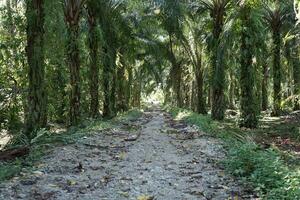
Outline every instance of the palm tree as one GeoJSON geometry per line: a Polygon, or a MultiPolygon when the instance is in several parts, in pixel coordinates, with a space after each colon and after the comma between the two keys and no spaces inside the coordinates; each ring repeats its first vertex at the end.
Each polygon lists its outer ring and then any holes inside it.
{"type": "Polygon", "coordinates": [[[123,37],[130,37],[131,33],[130,34],[129,22],[125,18],[123,14],[124,12],[124,2],[111,0],[107,1],[106,0],[102,0],[98,11],[98,15],[103,37],[103,78],[104,100],[103,117],[108,118],[114,117],[117,113],[117,80],[117,67],[116,60],[117,62],[118,53],[123,41],[122,42],[123,37]]]}
{"type": "Polygon", "coordinates": [[[224,95],[225,81],[225,66],[223,55],[221,43],[221,35],[223,31],[225,20],[226,12],[230,4],[231,0],[200,0],[200,5],[198,11],[200,13],[207,11],[209,12],[212,23],[212,28],[211,32],[212,36],[212,41],[209,48],[211,53],[211,59],[210,57],[212,67],[211,72],[211,78],[212,102],[212,109],[211,113],[213,119],[220,120],[224,119],[225,107],[225,99],[224,95]]]}
{"type": "Polygon", "coordinates": [[[193,69],[195,76],[195,82],[196,94],[195,92],[196,100],[196,112],[200,113],[201,114],[207,114],[204,96],[204,80],[203,73],[204,69],[202,63],[202,53],[203,49],[202,40],[201,38],[202,34],[201,30],[198,29],[199,23],[195,22],[197,18],[193,19],[192,20],[192,16],[191,19],[187,19],[188,29],[188,38],[184,37],[183,35],[181,41],[184,48],[191,61],[193,68],[193,69]]]}
{"type": "Polygon", "coordinates": [[[281,68],[281,54],[282,36],[281,34],[284,23],[287,18],[288,14],[286,9],[284,8],[282,4],[276,1],[274,5],[270,3],[264,5],[264,15],[263,17],[265,21],[271,30],[272,31],[273,47],[273,102],[273,113],[271,113],[275,116],[279,116],[281,113],[281,81],[282,77],[281,68]]]}
{"type": "Polygon", "coordinates": [[[46,126],[47,120],[47,111],[45,85],[44,49],[44,0],[27,0],[26,3],[27,32],[27,45],[26,50],[29,69],[28,70],[29,91],[28,92],[28,111],[26,115],[26,132],[29,138],[35,137],[34,132],[38,129],[46,126]]]}
{"type": "Polygon", "coordinates": [[[70,100],[69,121],[70,125],[76,125],[79,123],[80,115],[80,98],[81,94],[80,89],[80,66],[79,43],[79,25],[81,10],[85,0],[64,0],[64,10],[65,20],[67,27],[68,34],[67,39],[67,60],[69,68],[70,78],[70,100]]]}
{"type": "Polygon", "coordinates": [[[183,16],[182,17],[181,5],[179,0],[165,0],[162,4],[162,11],[160,16],[161,18],[163,28],[167,31],[168,40],[167,47],[167,58],[170,62],[172,66],[170,73],[170,81],[173,91],[175,94],[176,103],[178,107],[182,107],[183,105],[182,93],[181,89],[182,73],[181,60],[178,59],[175,52],[176,50],[176,42],[181,39],[182,33],[181,21],[183,16]]]}
{"type": "Polygon", "coordinates": [[[241,50],[240,48],[241,56],[241,71],[240,75],[241,97],[241,121],[240,126],[248,128],[256,128],[258,123],[258,119],[257,115],[258,111],[256,99],[255,94],[255,72],[253,60],[255,55],[255,48],[256,40],[260,37],[256,34],[259,33],[259,29],[257,25],[259,22],[257,15],[255,15],[255,8],[246,1],[241,1],[240,5],[241,35],[241,50]]]}
{"type": "Polygon", "coordinates": [[[98,2],[95,0],[89,0],[87,3],[89,34],[88,39],[90,59],[89,74],[90,97],[91,98],[90,107],[90,116],[94,118],[96,118],[99,114],[99,60],[99,33],[97,25],[97,14],[98,2]]]}

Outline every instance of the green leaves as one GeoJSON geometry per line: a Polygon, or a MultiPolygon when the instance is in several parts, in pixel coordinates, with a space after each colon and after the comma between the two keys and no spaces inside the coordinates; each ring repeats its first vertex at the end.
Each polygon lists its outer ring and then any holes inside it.
{"type": "Polygon", "coordinates": [[[269,149],[265,151],[259,148],[256,144],[247,142],[236,146],[232,146],[229,152],[229,156],[225,163],[226,163],[226,169],[230,172],[236,176],[241,177],[246,177],[246,181],[250,182],[258,193],[263,197],[267,199],[288,199],[292,200],[298,197],[295,197],[300,194],[299,185],[300,187],[300,173],[296,171],[291,171],[285,164],[278,153],[275,150],[269,149]]]}

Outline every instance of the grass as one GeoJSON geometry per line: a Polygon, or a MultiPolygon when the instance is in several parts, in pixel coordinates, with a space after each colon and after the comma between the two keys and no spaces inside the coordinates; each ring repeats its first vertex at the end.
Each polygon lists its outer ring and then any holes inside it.
{"type": "Polygon", "coordinates": [[[228,155],[224,163],[226,171],[242,181],[263,199],[277,200],[291,200],[300,199],[300,167],[299,158],[292,153],[283,150],[272,144],[266,147],[257,142],[261,139],[272,141],[273,137],[284,136],[296,141],[299,136],[299,132],[290,130],[297,130],[299,124],[293,123],[284,123],[278,119],[268,120],[262,123],[262,128],[254,130],[241,129],[236,125],[236,121],[232,120],[226,120],[223,122],[218,122],[211,120],[210,116],[200,115],[187,110],[175,108],[166,108],[176,120],[183,120],[191,124],[196,125],[203,131],[209,133],[213,136],[220,138],[224,141],[225,147],[228,151],[228,155]]]}
{"type": "Polygon", "coordinates": [[[55,148],[56,146],[69,144],[74,143],[83,137],[99,133],[103,130],[108,129],[113,127],[119,123],[134,120],[140,118],[142,115],[142,111],[134,109],[124,113],[123,113],[113,119],[104,121],[105,120],[89,120],[85,121],[78,127],[73,127],[66,131],[62,133],[52,133],[48,131],[44,130],[40,130],[37,137],[32,141],[31,150],[29,155],[23,158],[14,160],[13,161],[0,163],[0,182],[11,179],[23,171],[33,170],[34,164],[40,160],[43,156],[51,151],[51,149],[55,148]]]}

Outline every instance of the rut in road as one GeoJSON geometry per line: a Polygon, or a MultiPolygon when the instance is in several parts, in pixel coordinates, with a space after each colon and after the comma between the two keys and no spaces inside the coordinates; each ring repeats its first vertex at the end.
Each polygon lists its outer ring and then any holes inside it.
{"type": "Polygon", "coordinates": [[[158,109],[154,109],[144,113],[140,119],[127,123],[123,123],[112,129],[100,132],[95,131],[88,136],[81,139],[75,144],[56,148],[38,164],[37,168],[33,173],[28,173],[0,185],[0,199],[33,199],[40,200],[44,199],[75,200],[98,200],[153,199],[162,200],[225,199],[230,199],[238,195],[243,199],[251,199],[250,195],[245,194],[239,184],[225,174],[220,161],[224,158],[225,154],[220,141],[196,129],[181,122],[174,122],[169,115],[158,109]]]}

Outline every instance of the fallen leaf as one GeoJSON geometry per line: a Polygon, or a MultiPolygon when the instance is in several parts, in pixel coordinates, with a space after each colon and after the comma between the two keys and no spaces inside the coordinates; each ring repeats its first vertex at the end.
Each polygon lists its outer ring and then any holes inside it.
{"type": "Polygon", "coordinates": [[[77,182],[73,180],[68,180],[67,183],[69,186],[72,186],[77,184],[77,182]]]}
{"type": "Polygon", "coordinates": [[[128,192],[123,192],[122,191],[118,192],[119,194],[127,198],[129,197],[129,196],[128,192]]]}
{"type": "Polygon", "coordinates": [[[120,154],[115,157],[118,159],[124,160],[126,157],[126,152],[121,152],[120,154]]]}
{"type": "Polygon", "coordinates": [[[144,195],[140,195],[142,196],[138,196],[137,199],[138,200],[154,200],[154,196],[144,195]]]}

